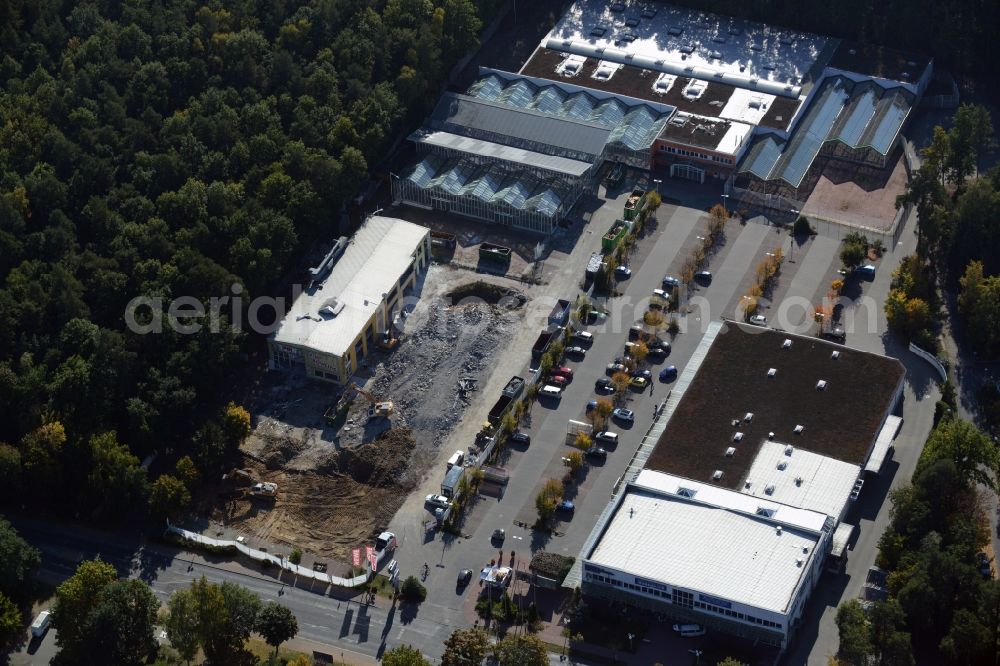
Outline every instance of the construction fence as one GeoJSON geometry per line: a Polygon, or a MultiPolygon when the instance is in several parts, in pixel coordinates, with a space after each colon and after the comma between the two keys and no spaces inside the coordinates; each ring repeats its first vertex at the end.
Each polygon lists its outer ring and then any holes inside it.
{"type": "Polygon", "coordinates": [[[266,562],[300,577],[315,580],[319,582],[346,588],[355,588],[366,584],[372,576],[372,571],[369,567],[364,573],[352,578],[344,578],[317,571],[289,562],[286,558],[252,548],[243,543],[233,540],[215,539],[168,524],[166,531],[194,544],[218,548],[232,548],[249,558],[262,563],[266,562]]]}

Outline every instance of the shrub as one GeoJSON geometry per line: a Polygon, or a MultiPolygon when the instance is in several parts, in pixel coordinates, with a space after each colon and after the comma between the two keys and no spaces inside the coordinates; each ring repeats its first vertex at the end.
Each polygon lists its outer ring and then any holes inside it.
{"type": "Polygon", "coordinates": [[[294,548],[288,558],[289,562],[296,565],[300,564],[303,554],[300,548],[294,548]]]}
{"type": "Polygon", "coordinates": [[[416,577],[411,575],[405,579],[400,588],[400,596],[403,600],[418,603],[424,601],[427,593],[426,589],[416,577]]]}

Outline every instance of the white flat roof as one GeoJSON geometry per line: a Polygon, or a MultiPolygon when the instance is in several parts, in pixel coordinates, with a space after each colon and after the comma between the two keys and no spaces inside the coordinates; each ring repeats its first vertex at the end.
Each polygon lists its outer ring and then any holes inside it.
{"type": "MultiPolygon", "coordinates": [[[[745,479],[751,485],[748,489],[745,482],[740,493],[759,498],[765,498],[784,504],[822,513],[838,520],[860,474],[859,466],[798,448],[794,444],[765,441],[758,452],[745,479]],[[792,450],[791,456],[785,453],[789,446],[792,450]],[[773,492],[766,493],[769,486],[773,492]]],[[[805,445],[808,441],[808,432],[804,430],[801,436],[805,445]]]]}
{"type": "Polygon", "coordinates": [[[577,177],[584,175],[592,167],[591,163],[553,155],[548,155],[528,150],[446,132],[433,130],[428,132],[420,131],[413,133],[409,138],[415,142],[454,150],[465,153],[492,157],[503,161],[577,177]]]}
{"type": "Polygon", "coordinates": [[[878,435],[871,454],[865,466],[865,472],[871,472],[878,473],[883,465],[889,449],[900,428],[902,421],[901,417],[891,415],[886,418],[886,420],[878,435]]]}
{"type": "Polygon", "coordinates": [[[760,123],[768,111],[776,95],[774,95],[759,91],[750,90],[743,88],[736,88],[721,111],[719,117],[756,126],[760,123]]]}
{"type": "MultiPolygon", "coordinates": [[[[588,561],[637,576],[777,613],[788,613],[803,574],[809,569],[820,538],[818,533],[783,525],[779,534],[775,520],[733,509],[749,500],[755,508],[760,502],[732,491],[645,469],[629,488],[618,509],[609,522],[588,561]],[[697,494],[691,499],[652,487],[693,487],[697,494]]],[[[818,514],[810,523],[822,524],[826,517],[818,514]]],[[[793,509],[786,515],[796,516],[811,513],[793,509]]]]}
{"type": "Polygon", "coordinates": [[[791,97],[799,97],[803,77],[814,64],[829,41],[826,37],[675,6],[644,3],[634,0],[621,0],[611,3],[600,0],[577,0],[542,41],[544,47],[684,76],[694,77],[791,97]]]}
{"type": "Polygon", "coordinates": [[[393,289],[400,277],[408,268],[417,249],[429,233],[427,228],[394,218],[372,216],[357,230],[344,253],[322,285],[311,292],[303,292],[295,301],[274,335],[275,342],[310,348],[320,352],[343,356],[381,303],[384,295],[393,289]],[[339,311],[334,317],[319,311],[328,305],[339,311]]]}

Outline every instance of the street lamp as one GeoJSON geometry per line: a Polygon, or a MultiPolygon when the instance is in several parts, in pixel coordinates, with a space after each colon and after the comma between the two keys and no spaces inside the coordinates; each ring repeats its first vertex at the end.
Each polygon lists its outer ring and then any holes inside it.
{"type": "Polygon", "coordinates": [[[730,195],[728,194],[723,193],[721,196],[722,200],[723,208],[726,209],[728,215],[727,201],[730,195]]]}
{"type": "Polygon", "coordinates": [[[659,179],[653,179],[653,183],[654,182],[656,186],[656,191],[658,195],[659,193],[659,187],[663,180],[659,179]]]}

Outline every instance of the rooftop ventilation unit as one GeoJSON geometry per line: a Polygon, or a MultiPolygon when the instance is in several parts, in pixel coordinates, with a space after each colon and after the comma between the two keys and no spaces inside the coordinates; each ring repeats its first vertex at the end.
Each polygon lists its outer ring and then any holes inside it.
{"type": "Polygon", "coordinates": [[[827,387],[827,381],[822,379],[818,381],[816,385],[816,389],[822,391],[827,387]]]}
{"type": "Polygon", "coordinates": [[[786,46],[790,46],[792,44],[792,40],[790,37],[786,36],[779,39],[779,43],[786,46]]]}
{"type": "Polygon", "coordinates": [[[744,421],[749,423],[750,421],[751,423],[755,415],[751,412],[747,412],[744,417],[744,421]]]}
{"type": "Polygon", "coordinates": [[[797,567],[801,567],[802,566],[804,562],[803,558],[799,557],[800,558],[796,558],[796,565],[797,567]]]}
{"type": "Polygon", "coordinates": [[[772,495],[775,489],[775,488],[774,484],[770,484],[765,487],[765,494],[770,495],[772,495]]]}
{"type": "Polygon", "coordinates": [[[736,432],[733,436],[733,441],[737,441],[737,442],[741,441],[743,437],[743,433],[741,432],[736,432]]]}
{"type": "Polygon", "coordinates": [[[834,350],[831,354],[831,358],[835,360],[840,358],[840,351],[839,351],[834,350]]]}
{"type": "Polygon", "coordinates": [[[782,525],[781,527],[780,525],[776,527],[776,533],[779,537],[782,533],[782,525]]]}
{"type": "Polygon", "coordinates": [[[774,513],[774,509],[765,507],[758,507],[756,511],[756,515],[771,518],[774,513]]]}
{"type": "Polygon", "coordinates": [[[775,434],[772,430],[770,433],[769,431],[767,436],[768,440],[773,440],[775,435],[775,434]]]}
{"type": "Polygon", "coordinates": [[[782,460],[776,466],[779,471],[784,471],[787,467],[787,461],[782,460]]]}
{"type": "Polygon", "coordinates": [[[787,349],[791,348],[792,344],[792,340],[787,338],[782,342],[782,347],[783,349],[787,349]]]}
{"type": "Polygon", "coordinates": [[[734,456],[736,449],[735,447],[728,447],[725,452],[725,456],[730,458],[734,456]]]}
{"type": "Polygon", "coordinates": [[[339,302],[334,297],[326,301],[319,309],[319,314],[331,317],[336,317],[344,308],[344,304],[339,302]]]}
{"type": "Polygon", "coordinates": [[[802,484],[803,480],[801,476],[799,476],[795,478],[795,484],[798,488],[802,484]]]}
{"type": "Polygon", "coordinates": [[[618,1],[620,2],[615,2],[610,5],[609,9],[613,12],[623,12],[625,9],[625,3],[618,1]]]}
{"type": "Polygon", "coordinates": [[[745,489],[749,489],[751,487],[752,483],[753,482],[749,479],[748,478],[745,482],[744,487],[745,489]]]}
{"type": "Polygon", "coordinates": [[[728,33],[731,35],[736,36],[740,35],[742,33],[742,29],[739,27],[733,26],[728,29],[728,33]]]}
{"type": "Polygon", "coordinates": [[[655,17],[657,10],[654,8],[644,8],[640,16],[647,19],[655,17]]]}
{"type": "Polygon", "coordinates": [[[808,554],[809,550],[808,547],[804,546],[802,548],[802,553],[804,554],[808,554]]]}
{"type": "Polygon", "coordinates": [[[785,448],[784,452],[786,456],[790,456],[792,455],[794,451],[794,447],[790,445],[789,445],[785,448]]]}
{"type": "Polygon", "coordinates": [[[695,496],[696,491],[692,489],[684,487],[679,487],[677,491],[677,495],[684,497],[691,498],[695,496]]]}
{"type": "Polygon", "coordinates": [[[752,43],[749,48],[754,51],[763,51],[763,45],[758,43],[752,43]]]}
{"type": "Polygon", "coordinates": [[[677,26],[671,26],[667,31],[669,35],[676,36],[680,36],[683,32],[683,27],[677,26]]]}
{"type": "Polygon", "coordinates": [[[604,27],[600,26],[596,26],[590,31],[590,35],[594,37],[603,37],[608,30],[604,27]]]}
{"type": "Polygon", "coordinates": [[[694,50],[694,46],[687,44],[680,46],[679,51],[686,55],[690,55],[694,50]]]}
{"type": "Polygon", "coordinates": [[[722,479],[725,473],[721,470],[715,470],[713,474],[712,475],[712,479],[716,481],[718,481],[722,479]]]}
{"type": "Polygon", "coordinates": [[[798,424],[794,427],[793,432],[796,434],[800,434],[804,431],[804,426],[800,424],[798,424]]]}
{"type": "Polygon", "coordinates": [[[714,59],[718,60],[722,58],[722,54],[719,50],[715,50],[710,52],[710,59],[714,59]]]}
{"type": "Polygon", "coordinates": [[[731,423],[732,427],[734,427],[738,426],[740,422],[739,419],[733,419],[731,423]]]}
{"type": "Polygon", "coordinates": [[[767,370],[767,375],[769,378],[773,378],[776,374],[776,369],[774,368],[769,368],[768,372],[767,370]]]}
{"type": "Polygon", "coordinates": [[[626,19],[625,24],[628,27],[637,27],[640,21],[638,18],[634,18],[630,18],[626,19]]]}

